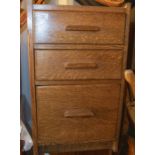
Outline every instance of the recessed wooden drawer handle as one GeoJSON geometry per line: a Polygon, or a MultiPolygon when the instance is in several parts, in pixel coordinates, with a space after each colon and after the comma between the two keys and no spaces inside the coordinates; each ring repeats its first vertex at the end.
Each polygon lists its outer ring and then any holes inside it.
{"type": "Polygon", "coordinates": [[[66,70],[67,69],[96,69],[97,68],[97,64],[95,63],[91,63],[88,62],[84,63],[65,63],[64,65],[66,70]]]}
{"type": "Polygon", "coordinates": [[[100,31],[100,27],[96,26],[92,26],[78,25],[69,25],[66,27],[66,31],[100,31]]]}
{"type": "Polygon", "coordinates": [[[94,115],[94,114],[91,110],[87,109],[80,109],[76,108],[78,109],[74,109],[66,110],[64,113],[64,117],[70,117],[68,118],[73,117],[93,117],[94,115]]]}

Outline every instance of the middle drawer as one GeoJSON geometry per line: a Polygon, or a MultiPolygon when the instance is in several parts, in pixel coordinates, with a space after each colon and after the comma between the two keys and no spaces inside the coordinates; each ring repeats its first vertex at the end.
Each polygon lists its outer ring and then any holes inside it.
{"type": "Polygon", "coordinates": [[[122,50],[35,50],[35,76],[36,80],[74,80],[95,79],[120,79],[121,77],[121,65],[122,67],[123,54],[122,50]]]}

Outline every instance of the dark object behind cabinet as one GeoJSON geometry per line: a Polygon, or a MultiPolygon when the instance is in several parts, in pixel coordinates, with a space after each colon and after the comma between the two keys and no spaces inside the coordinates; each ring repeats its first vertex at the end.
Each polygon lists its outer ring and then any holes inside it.
{"type": "Polygon", "coordinates": [[[50,152],[59,152],[82,151],[108,149],[117,152],[120,131],[122,108],[124,88],[124,84],[123,73],[126,66],[128,43],[130,4],[118,8],[90,6],[65,6],[37,5],[32,6],[29,0],[29,16],[28,21],[29,43],[29,63],[31,87],[32,105],[32,111],[34,151],[34,155],[38,155],[38,148],[41,153],[50,152]]]}

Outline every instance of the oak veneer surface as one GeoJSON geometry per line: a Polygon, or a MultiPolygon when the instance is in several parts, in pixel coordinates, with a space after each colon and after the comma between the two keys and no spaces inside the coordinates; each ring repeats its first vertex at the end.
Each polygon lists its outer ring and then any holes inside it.
{"type": "Polygon", "coordinates": [[[106,14],[98,12],[87,12],[65,11],[61,11],[57,10],[59,11],[35,11],[34,14],[35,21],[34,25],[35,33],[35,43],[80,43],[101,44],[123,44],[124,42],[125,14],[106,13],[106,14]]]}
{"type": "Polygon", "coordinates": [[[122,67],[123,51],[119,50],[36,50],[35,53],[35,72],[36,80],[68,80],[87,79],[121,79],[122,67]]]}
{"type": "Polygon", "coordinates": [[[37,101],[38,123],[38,141],[43,144],[54,143],[62,144],[69,143],[73,144],[76,143],[82,143],[90,141],[95,141],[115,138],[115,134],[117,118],[118,109],[120,92],[120,85],[118,84],[113,85],[109,84],[104,85],[82,85],[60,86],[43,86],[37,87],[36,92],[37,101]],[[71,113],[72,117],[65,117],[65,112],[73,111],[75,113],[71,113]],[[80,111],[84,113],[85,110],[86,115],[82,114],[80,115],[80,111]],[[93,115],[89,114],[88,111],[92,112],[93,115]]]}
{"type": "Polygon", "coordinates": [[[29,62],[32,102],[32,129],[34,145],[34,155],[42,153],[81,151],[99,150],[108,149],[117,151],[119,139],[123,100],[124,84],[123,73],[126,67],[127,52],[128,46],[129,19],[130,11],[130,5],[117,8],[107,7],[69,6],[31,5],[31,0],[29,0],[28,11],[29,52],[29,62]]]}

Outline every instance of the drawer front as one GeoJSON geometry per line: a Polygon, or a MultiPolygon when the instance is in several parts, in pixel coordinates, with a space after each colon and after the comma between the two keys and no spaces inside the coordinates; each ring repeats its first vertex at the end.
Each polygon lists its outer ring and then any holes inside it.
{"type": "Polygon", "coordinates": [[[84,11],[80,12],[72,11],[58,11],[54,10],[56,11],[35,11],[34,14],[34,35],[35,43],[67,43],[98,44],[123,44],[124,42],[125,19],[125,14],[123,13],[107,12],[101,13],[103,12],[88,12],[84,11]]]}
{"type": "Polygon", "coordinates": [[[96,79],[119,79],[121,78],[122,60],[123,55],[121,50],[36,50],[35,53],[35,72],[36,80],[65,80],[96,79]]]}
{"type": "Polygon", "coordinates": [[[38,133],[38,142],[44,144],[44,143],[59,144],[64,144],[68,143],[70,144],[77,143],[92,142],[100,140],[111,140],[115,138],[116,127],[118,116],[117,118],[118,113],[120,94],[120,84],[96,84],[94,85],[81,85],[47,86],[39,86],[36,88],[37,106],[37,111],[38,133]]]}

